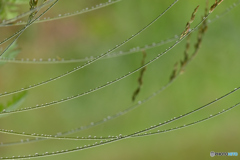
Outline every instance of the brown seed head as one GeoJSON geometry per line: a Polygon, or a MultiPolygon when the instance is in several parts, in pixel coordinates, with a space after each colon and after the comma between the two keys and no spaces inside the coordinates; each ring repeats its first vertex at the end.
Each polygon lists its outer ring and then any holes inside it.
{"type": "Polygon", "coordinates": [[[194,10],[192,14],[192,16],[189,22],[192,23],[194,21],[196,12],[198,11],[199,5],[194,9],[194,10]]]}
{"type": "Polygon", "coordinates": [[[218,3],[218,5],[223,2],[223,0],[219,0],[218,3]]]}
{"type": "Polygon", "coordinates": [[[211,7],[209,11],[209,13],[212,13],[217,6],[223,2],[223,0],[218,0],[220,1],[215,0],[215,2],[211,7]]]}

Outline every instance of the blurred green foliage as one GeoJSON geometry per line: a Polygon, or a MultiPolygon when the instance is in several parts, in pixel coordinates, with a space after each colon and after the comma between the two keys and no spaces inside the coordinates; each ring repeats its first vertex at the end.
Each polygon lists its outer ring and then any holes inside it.
{"type": "MultiPolygon", "coordinates": [[[[132,112],[112,121],[73,135],[74,136],[94,136],[128,134],[167,120],[185,113],[203,105],[233,89],[239,85],[239,48],[240,34],[239,27],[240,23],[239,19],[240,9],[234,9],[229,13],[210,24],[199,53],[194,60],[186,69],[184,74],[160,95],[132,112]]],[[[32,25],[19,39],[18,44],[21,50],[17,58],[81,58],[100,55],[129,37],[151,21],[155,17],[169,6],[171,2],[162,0],[136,0],[124,1],[83,15],[45,23],[32,25]]],[[[240,141],[239,137],[240,131],[239,107],[232,111],[212,120],[184,129],[159,135],[144,138],[130,139],[92,149],[53,157],[39,158],[44,160],[57,159],[61,160],[70,159],[104,160],[109,159],[176,159],[180,160],[193,159],[210,159],[210,151],[223,152],[231,151],[240,153],[239,146],[240,141]]],[[[38,110],[14,114],[0,120],[0,128],[11,129],[22,132],[52,134],[85,125],[111,115],[132,105],[131,97],[138,85],[139,72],[132,76],[101,90],[86,96],[64,103],[38,110]]],[[[139,67],[143,54],[139,53],[110,59],[100,60],[84,69],[54,82],[31,90],[23,103],[23,108],[45,103],[81,93],[106,83],[139,67]]],[[[177,34],[181,34],[195,7],[200,4],[199,10],[192,26],[196,25],[204,15],[205,1],[201,0],[181,0],[157,22],[143,33],[122,47],[123,51],[136,46],[141,46],[166,39],[177,34]]],[[[40,82],[63,73],[81,64],[48,64],[44,65],[30,64],[19,64],[7,63],[0,68],[1,79],[0,84],[1,92],[14,90],[21,87],[40,82]]],[[[175,63],[184,58],[185,40],[171,51],[156,62],[148,66],[143,78],[144,83],[136,101],[141,100],[168,82],[175,63]]],[[[6,147],[0,147],[0,156],[21,155],[49,152],[81,146],[92,142],[49,140],[40,142],[6,147]]],[[[239,101],[239,92],[208,108],[193,115],[162,128],[165,129],[188,123],[203,118],[230,106],[239,101]]],[[[90,0],[74,1],[60,1],[58,5],[48,12],[46,17],[50,17],[76,11],[83,8],[90,7],[105,1],[101,0],[90,0]]],[[[168,45],[146,51],[147,55],[146,62],[169,47],[168,45]]],[[[225,0],[209,18],[213,19],[234,2],[225,0]]],[[[14,33],[17,29],[13,27],[1,28],[1,41],[5,38],[14,33]]],[[[20,137],[1,134],[0,142],[20,141],[20,137]]],[[[196,33],[191,36],[191,45],[190,54],[197,39],[196,33]]],[[[4,9],[9,11],[13,9],[5,9],[7,1],[0,1],[4,9]]],[[[4,18],[14,17],[1,12],[4,18]]],[[[214,0],[210,0],[210,4],[214,3],[214,0]]],[[[6,98],[0,100],[6,102],[6,98]]],[[[216,157],[222,159],[227,157],[216,157]]],[[[27,3],[26,8],[30,9],[27,3]]],[[[18,9],[14,8],[14,12],[18,9]]]]}
{"type": "MultiPolygon", "coordinates": [[[[4,53],[8,56],[4,56],[4,58],[8,58],[13,59],[20,53],[20,47],[19,49],[16,41],[9,47],[9,49],[4,53]]],[[[6,63],[7,62],[0,62],[0,66],[6,63]]]]}
{"type": "MultiPolygon", "coordinates": [[[[0,104],[0,112],[4,111],[2,110],[6,111],[10,111],[18,109],[22,104],[24,101],[26,97],[27,93],[26,91],[24,92],[22,92],[18,94],[12,96],[12,99],[9,101],[8,101],[6,105],[2,104],[0,104]]],[[[0,115],[0,117],[3,117],[7,115],[5,115],[0,115]]]]}
{"type": "Polygon", "coordinates": [[[10,19],[15,17],[19,14],[18,10],[18,6],[17,5],[23,4],[27,4],[28,2],[28,0],[1,0],[0,3],[0,19],[4,20],[5,19],[10,19]]]}

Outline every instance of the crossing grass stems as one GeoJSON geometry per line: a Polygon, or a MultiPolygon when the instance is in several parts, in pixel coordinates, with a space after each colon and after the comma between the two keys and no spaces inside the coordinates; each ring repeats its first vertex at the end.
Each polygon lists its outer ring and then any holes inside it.
{"type": "MultiPolygon", "coordinates": [[[[216,99],[207,104],[187,113],[163,122],[157,124],[145,129],[126,135],[103,136],[99,137],[90,135],[86,137],[65,137],[67,135],[81,131],[102,124],[119,117],[135,109],[144,103],[148,101],[157,95],[174,82],[176,78],[180,76],[184,72],[186,67],[198,53],[201,45],[203,36],[208,28],[206,19],[224,0],[216,0],[209,9],[206,4],[205,14],[200,23],[191,29],[190,26],[194,19],[200,6],[195,7],[189,22],[187,22],[185,29],[181,34],[169,39],[168,40],[157,44],[155,43],[148,47],[136,48],[129,51],[123,52],[110,53],[127,43],[153,24],[178,2],[180,0],[176,0],[162,13],[140,30],[124,41],[120,43],[105,53],[95,57],[88,58],[85,64],[54,78],[17,90],[0,94],[1,97],[25,91],[48,83],[66,76],[91,64],[103,58],[110,58],[129,54],[140,51],[144,54],[143,59],[140,67],[118,78],[92,90],[69,97],[33,107],[16,109],[16,104],[12,110],[10,106],[1,106],[0,118],[5,118],[1,115],[5,115],[38,109],[52,105],[61,103],[86,95],[115,83],[125,78],[138,71],[142,71],[138,80],[139,85],[132,97],[133,102],[135,100],[137,95],[141,93],[140,89],[143,85],[144,72],[146,71],[146,67],[161,57],[181,42],[187,37],[187,42],[184,54],[184,59],[180,61],[180,68],[178,65],[178,61],[175,65],[168,83],[145,99],[139,101],[135,104],[128,107],[128,108],[97,122],[93,122],[89,125],[80,127],[53,135],[34,133],[28,133],[5,129],[0,129],[0,133],[25,136],[34,138],[26,141],[1,143],[0,147],[11,145],[14,145],[40,141],[49,139],[68,140],[102,140],[87,145],[81,146],[71,149],[53,152],[48,152],[40,154],[36,153],[32,155],[4,157],[0,155],[0,159],[25,159],[59,155],[100,146],[115,142],[129,138],[138,137],[149,136],[157,134],[164,133],[180,129],[197,124],[223,114],[239,105],[239,103],[203,119],[187,124],[173,128],[163,130],[159,130],[155,132],[149,132],[149,131],[170,123],[178,120],[184,117],[194,113],[234,93],[240,89],[239,87],[216,99]],[[146,53],[145,49],[153,48],[161,45],[166,42],[170,42],[172,40],[178,40],[174,44],[165,51],[159,54],[151,60],[145,63],[146,53]],[[200,26],[197,39],[193,54],[189,55],[190,41],[190,34],[194,32],[200,26]]],[[[30,0],[30,11],[9,20],[4,20],[0,25],[0,27],[5,27],[13,25],[25,25],[25,27],[0,43],[2,44],[8,41],[15,36],[17,36],[13,41],[2,53],[2,55],[11,48],[13,44],[28,27],[34,23],[57,20],[57,19],[76,15],[95,10],[96,9],[108,6],[115,3],[120,2],[120,0],[111,1],[111,0],[103,4],[102,3],[91,9],[86,8],[80,12],[76,12],[72,14],[67,14],[63,16],[59,16],[54,18],[50,18],[41,21],[40,18],[59,1],[58,0],[54,1],[50,0],[44,0],[42,4],[38,4],[38,1],[34,0],[30,0]],[[29,15],[28,21],[18,23],[14,21],[27,15],[29,15]],[[36,15],[41,8],[50,4],[52,3],[40,16],[36,17],[36,15]]],[[[49,60],[46,61],[42,60],[36,61],[36,59],[32,61],[12,58],[12,59],[1,57],[0,61],[4,62],[29,63],[62,63],[85,61],[87,59],[78,59],[66,60],[62,58],[53,61],[49,60]]],[[[16,98],[16,103],[21,98],[16,98]]],[[[15,104],[15,102],[11,102],[11,104],[15,104]]]]}

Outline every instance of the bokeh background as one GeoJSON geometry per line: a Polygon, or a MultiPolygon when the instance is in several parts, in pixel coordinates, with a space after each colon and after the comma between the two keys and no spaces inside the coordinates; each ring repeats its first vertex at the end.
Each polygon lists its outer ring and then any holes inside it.
{"type": "MultiPolygon", "coordinates": [[[[240,72],[239,64],[240,58],[239,51],[240,33],[239,8],[237,7],[224,16],[211,23],[205,36],[199,53],[195,59],[188,65],[184,73],[170,86],[160,94],[148,102],[131,112],[118,118],[84,131],[71,135],[74,136],[86,136],[90,135],[103,136],[124,134],[129,134],[188,112],[217,98],[239,86],[240,72]]],[[[26,30],[18,40],[18,45],[22,51],[16,58],[41,58],[45,59],[61,57],[66,59],[71,58],[83,58],[87,56],[96,56],[107,51],[128,38],[147,24],[168,7],[174,1],[154,0],[124,0],[113,5],[81,15],[43,23],[34,24],[26,30]]],[[[138,86],[139,72],[112,85],[83,97],[64,103],[36,110],[8,115],[0,119],[0,128],[22,132],[52,134],[81,126],[87,125],[123,110],[149,95],[168,82],[175,63],[183,58],[186,39],[160,59],[148,66],[144,76],[142,89],[134,103],[131,99],[133,93],[138,86]]],[[[238,107],[218,117],[196,125],[179,130],[163,134],[139,138],[129,139],[82,151],[39,159],[49,160],[82,159],[86,160],[127,159],[176,159],[180,160],[191,159],[210,159],[210,151],[221,152],[240,152],[240,120],[239,116],[240,108],[238,107]]],[[[70,75],[45,85],[28,91],[27,97],[21,107],[23,108],[46,103],[64,98],[84,92],[113,80],[141,66],[142,52],[129,55],[101,60],[85,68],[70,75]]],[[[196,25],[204,14],[205,0],[180,0],[174,7],[152,26],[118,50],[127,51],[132,47],[143,46],[164,40],[179,34],[183,31],[187,22],[190,18],[194,8],[198,5],[201,5],[192,26],[196,25]]],[[[46,80],[66,72],[84,63],[56,64],[23,64],[7,63],[0,67],[0,92],[11,91],[46,80]]],[[[47,140],[45,141],[5,147],[0,147],[0,157],[24,155],[70,149],[94,142],[86,141],[47,140]]],[[[161,128],[166,129],[185,124],[207,117],[239,102],[240,93],[236,92],[232,95],[201,111],[161,128]]],[[[66,1],[60,0],[58,4],[43,17],[52,17],[62,14],[69,13],[99,4],[105,0],[96,0],[66,1]]],[[[147,55],[146,61],[150,60],[170,46],[171,43],[145,51],[147,55]]],[[[0,37],[1,41],[23,27],[23,26],[15,27],[0,27],[0,37]]],[[[236,1],[229,1],[225,0],[214,12],[209,18],[213,19],[236,1]]],[[[13,142],[22,139],[26,140],[26,137],[0,134],[0,142],[13,142]]],[[[191,35],[191,46],[190,53],[192,53],[197,39],[197,31],[191,35]]],[[[29,5],[22,5],[18,8],[21,12],[29,10],[29,5]]],[[[12,96],[0,98],[1,103],[5,104],[12,96]]],[[[214,157],[218,159],[225,159],[229,157],[214,157]]],[[[214,3],[214,0],[210,0],[210,5],[214,3]]],[[[231,158],[237,160],[240,156],[231,158]]]]}

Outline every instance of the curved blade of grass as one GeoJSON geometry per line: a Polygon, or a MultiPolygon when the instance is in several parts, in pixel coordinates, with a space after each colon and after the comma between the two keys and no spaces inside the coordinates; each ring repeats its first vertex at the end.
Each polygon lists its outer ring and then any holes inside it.
{"type": "MultiPolygon", "coordinates": [[[[45,18],[41,20],[40,19],[35,22],[36,23],[40,23],[49,21],[53,21],[56,20],[70,17],[82,14],[93,11],[99,9],[103,8],[116,3],[122,1],[120,0],[111,0],[113,1],[104,2],[106,3],[101,3],[95,6],[95,7],[88,8],[82,9],[84,10],[73,12],[75,13],[61,15],[60,13],[57,17],[49,18],[45,18]]],[[[0,27],[10,26],[14,26],[23,25],[27,24],[27,22],[21,21],[22,22],[18,22],[14,24],[0,24],[0,27]]]]}
{"type": "Polygon", "coordinates": [[[186,127],[192,126],[197,124],[208,120],[216,117],[228,111],[229,111],[234,108],[240,105],[240,102],[226,109],[223,109],[222,111],[209,116],[209,117],[204,118],[200,120],[196,121],[193,122],[188,124],[184,124],[184,125],[169,129],[159,131],[161,130],[156,131],[158,132],[152,132],[141,134],[135,135],[131,137],[141,137],[154,135],[158,134],[165,133],[172,131],[178,130],[186,127]]]}
{"type": "MultiPolygon", "coordinates": [[[[13,94],[27,90],[38,87],[39,86],[43,85],[48,83],[66,76],[79,70],[97,61],[106,56],[112,52],[125,44],[134,38],[145,30],[158,20],[161,17],[172,7],[180,0],[175,0],[166,10],[159,15],[147,25],[140,30],[129,38],[118,45],[117,45],[108,51],[103,54],[102,54],[98,56],[92,60],[88,61],[88,62],[81,66],[79,66],[71,70],[64,73],[63,74],[42,82],[36,83],[38,84],[31,85],[27,87],[17,90],[9,92],[7,92],[0,94],[0,98],[1,97],[13,94]]],[[[58,102],[54,102],[50,104],[60,103],[58,102]]],[[[33,22],[29,23],[32,24],[33,22]]],[[[55,1],[57,2],[59,0],[55,1]]],[[[158,56],[157,60],[159,58],[158,56]]],[[[136,72],[135,70],[134,72],[136,72]]],[[[126,76],[128,76],[127,74],[126,76]]],[[[121,79],[123,79],[122,77],[121,79]]]]}
{"type": "MultiPolygon", "coordinates": [[[[94,58],[93,56],[89,56],[91,57],[87,57],[78,59],[72,59],[54,58],[50,58],[46,60],[41,59],[37,59],[35,58],[31,60],[29,59],[22,59],[24,58],[19,59],[7,58],[4,57],[0,58],[0,62],[19,63],[39,64],[47,64],[70,63],[85,62],[91,60],[95,59],[94,58]]],[[[116,57],[123,56],[139,52],[141,52],[141,50],[146,50],[158,47],[163,45],[174,41],[179,38],[178,35],[175,35],[174,37],[164,40],[161,41],[156,43],[154,41],[152,44],[148,44],[142,47],[134,47],[130,49],[127,51],[122,51],[114,52],[105,57],[101,58],[104,59],[114,58],[116,57]]]]}
{"type": "MultiPolygon", "coordinates": [[[[21,35],[30,25],[34,22],[37,18],[34,20],[31,19],[34,18],[36,14],[35,13],[33,17],[29,17],[28,24],[27,22],[26,26],[22,29],[21,30],[18,34],[17,36],[6,48],[0,55],[0,57],[3,56],[4,52],[5,54],[6,52],[11,46],[21,35]]],[[[43,14],[42,14],[38,17],[41,17],[43,15],[50,9],[59,1],[57,0],[53,3],[53,4],[44,11],[43,14]]],[[[39,10],[35,11],[37,14],[38,11],[39,10]]],[[[33,13],[30,15],[31,16],[33,13]]]]}
{"type": "Polygon", "coordinates": [[[0,41],[0,45],[1,45],[9,40],[14,37],[23,32],[26,28],[26,26],[28,27],[34,23],[35,21],[41,17],[55,5],[59,0],[56,0],[55,2],[42,13],[36,18],[30,22],[30,23],[23,28],[16,32],[11,36],[7,38],[1,42],[0,41]]]}
{"type": "MultiPolygon", "coordinates": [[[[11,26],[13,26],[17,24],[13,23],[17,20],[29,15],[34,12],[49,4],[55,0],[50,0],[48,1],[47,2],[42,4],[34,9],[31,10],[21,14],[11,19],[7,20],[3,20],[1,24],[0,22],[0,27],[11,26]]],[[[25,25],[27,24],[26,22],[25,25]]]]}
{"type": "MultiPolygon", "coordinates": [[[[14,131],[12,130],[0,129],[0,133],[23,136],[31,137],[35,137],[48,139],[52,139],[75,140],[90,140],[103,139],[114,138],[117,136],[109,137],[105,136],[103,137],[99,137],[93,136],[95,137],[90,136],[86,137],[62,137],[58,135],[60,134],[54,135],[42,134],[32,133],[28,133],[22,132],[24,133],[14,131]]],[[[185,117],[190,115],[203,109],[225,98],[232,94],[240,89],[240,87],[238,87],[222,96],[200,107],[184,114],[177,117],[172,118],[172,119],[151,127],[144,130],[138,131],[139,132],[143,132],[151,130],[159,127],[170,123],[185,117]]],[[[131,107],[123,111],[126,113],[136,108],[136,106],[132,107],[131,107]]],[[[154,94],[149,97],[143,102],[141,101],[137,103],[140,104],[141,104],[147,101],[157,94],[154,95],[154,94]]],[[[123,113],[119,114],[114,115],[118,117],[118,116],[124,114],[123,113]]],[[[114,118],[116,118],[115,116],[114,118]]],[[[101,124],[101,121],[100,122],[101,124]]]]}
{"type": "MultiPolygon", "coordinates": [[[[35,58],[31,59],[25,58],[27,59],[22,58],[16,59],[10,58],[6,58],[4,57],[0,58],[0,62],[19,63],[41,64],[47,64],[66,63],[70,63],[85,62],[94,59],[94,57],[93,56],[89,56],[91,57],[87,57],[78,59],[73,59],[55,58],[49,58],[45,60],[41,59],[37,59],[35,58]]],[[[130,54],[134,53],[139,52],[142,50],[146,50],[154,48],[174,41],[175,40],[179,39],[178,35],[176,35],[171,38],[156,43],[154,42],[151,44],[145,45],[145,47],[141,47],[139,48],[138,46],[133,48],[128,51],[121,51],[110,54],[102,59],[112,58],[130,54]]],[[[216,15],[216,17],[207,21],[208,24],[210,24],[214,22],[218,19],[222,17],[231,11],[238,6],[239,6],[240,2],[240,0],[238,2],[234,3],[224,11],[218,15],[216,15]]]]}
{"type": "MultiPolygon", "coordinates": [[[[73,149],[63,150],[59,152],[59,151],[49,153],[47,152],[40,154],[36,153],[32,155],[16,156],[9,156],[12,158],[6,157],[1,157],[1,159],[22,159],[35,158],[51,156],[69,153],[83,150],[87,149],[91,149],[91,148],[100,146],[108,144],[122,140],[129,138],[136,137],[141,137],[148,136],[156,134],[164,133],[168,132],[173,131],[187,127],[192,126],[201,122],[203,122],[211,119],[223,114],[224,113],[231,110],[239,105],[240,105],[240,102],[236,104],[235,105],[223,110],[222,111],[210,116],[200,120],[190,123],[189,124],[174,128],[161,131],[157,131],[157,132],[141,134],[143,132],[151,130],[163,125],[169,123],[170,121],[158,124],[159,125],[155,125],[143,130],[127,135],[123,136],[121,134],[118,136],[105,141],[97,142],[83,146],[77,147],[73,149]]],[[[109,138],[110,137],[106,138],[109,139],[109,138]]]]}
{"type": "MultiPolygon", "coordinates": [[[[15,110],[7,112],[1,112],[0,114],[9,114],[16,113],[33,110],[35,109],[39,109],[45,107],[50,106],[68,101],[70,101],[70,100],[84,96],[101,89],[106,87],[119,81],[127,77],[140,70],[148,65],[152,63],[164,55],[173,48],[181,42],[187,36],[199,27],[211,13],[210,13],[204,17],[203,20],[199,23],[191,30],[185,35],[170,47],[163,52],[158,54],[157,56],[140,67],[120,77],[101,86],[97,87],[94,89],[90,89],[89,91],[69,97],[67,97],[67,98],[55,101],[40,105],[37,105],[32,107],[24,108],[17,110],[15,110]]],[[[75,67],[73,71],[79,69],[75,67]]],[[[24,88],[21,90],[25,90],[24,88]]],[[[80,65],[79,67],[81,67],[80,65]]],[[[67,72],[66,74],[68,74],[67,72]]],[[[44,83],[43,81],[42,83],[44,83]]]]}
{"type": "MultiPolygon", "coordinates": [[[[148,65],[152,63],[165,54],[173,48],[178,44],[187,36],[199,27],[211,13],[210,13],[205,17],[204,17],[202,21],[198,24],[197,24],[195,28],[192,29],[189,33],[185,35],[170,47],[163,52],[158,54],[157,56],[140,67],[126,74],[125,75],[118,78],[103,85],[95,88],[96,89],[90,89],[89,91],[69,97],[60,100],[47,103],[46,104],[38,105],[32,107],[24,108],[17,110],[15,110],[7,112],[1,112],[0,114],[9,114],[16,113],[33,110],[35,109],[39,109],[45,107],[50,106],[61,103],[72,100],[73,99],[78,98],[84,96],[101,89],[106,87],[119,81],[127,77],[140,70],[148,65]]],[[[77,68],[74,69],[77,70],[77,68]]],[[[24,90],[24,89],[25,88],[21,89],[24,90]]]]}
{"type": "MultiPolygon", "coordinates": [[[[91,122],[90,124],[85,126],[81,126],[77,128],[71,129],[67,131],[61,132],[59,132],[52,136],[63,136],[71,134],[85,130],[86,130],[93,127],[103,124],[109,121],[117,118],[128,113],[133,110],[137,108],[146,102],[150,100],[159,94],[163,91],[169,86],[170,86],[177,77],[176,77],[171,81],[170,81],[165,85],[150,95],[146,98],[140,101],[139,101],[135,104],[130,106],[124,110],[120,111],[117,113],[113,115],[105,117],[100,120],[95,122],[91,122]]],[[[20,142],[16,142],[6,143],[0,142],[0,147],[3,146],[7,146],[19,144],[23,144],[33,142],[44,140],[48,140],[45,137],[44,138],[26,139],[25,141],[23,140],[18,141],[20,142]]]]}
{"type": "MultiPolygon", "coordinates": [[[[159,90],[147,98],[142,101],[139,101],[137,105],[132,106],[123,111],[116,114],[112,116],[109,116],[102,121],[99,121],[95,123],[92,122],[91,125],[70,130],[70,131],[63,133],[59,133],[55,135],[47,135],[41,134],[43,135],[37,134],[29,134],[24,133],[24,136],[37,137],[37,138],[36,140],[32,139],[31,141],[36,141],[46,139],[55,139],[74,140],[89,140],[104,139],[115,138],[115,136],[103,137],[95,137],[97,136],[91,137],[92,136],[84,137],[59,137],[61,136],[77,132],[78,131],[87,129],[94,126],[98,125],[107,121],[111,119],[116,118],[124,114],[125,114],[141,105],[142,104],[147,101],[154,97],[169,85],[183,72],[179,72],[166,84],[168,85],[164,86],[161,90],[159,90]],[[40,139],[38,139],[39,138],[40,136],[40,139]]],[[[175,117],[167,122],[168,123],[172,122],[189,115],[202,109],[209,106],[214,103],[224,98],[225,98],[239,89],[240,88],[237,88],[232,91],[221,97],[197,109],[186,114],[182,115],[177,118],[175,118],[175,117]]],[[[185,63],[185,65],[181,66],[181,70],[185,68],[189,63],[195,57],[199,50],[199,47],[195,47],[195,50],[191,57],[185,63]]],[[[22,135],[23,137],[23,134],[18,132],[14,132],[13,130],[6,130],[2,129],[2,133],[4,133],[16,135],[22,135]]],[[[205,25],[204,22],[202,26],[199,30],[198,36],[202,37],[205,32],[206,23],[205,25]]],[[[199,46],[202,40],[199,40],[195,46],[199,46]]],[[[4,145],[18,143],[16,142],[12,142],[14,143],[8,143],[4,145]]],[[[165,125],[165,123],[164,123],[160,125],[165,125]]],[[[157,125],[153,126],[156,127],[156,126],[157,125]]],[[[29,143],[29,138],[28,141],[29,143]]]]}
{"type": "MultiPolygon", "coordinates": [[[[137,108],[146,102],[150,100],[159,94],[163,91],[169,86],[180,76],[180,71],[174,78],[165,85],[156,91],[146,98],[137,102],[137,103],[131,106],[126,109],[115,114],[102,119],[96,122],[92,122],[88,125],[68,130],[68,131],[56,133],[56,134],[52,136],[56,137],[54,136],[60,137],[58,136],[63,136],[71,134],[85,130],[102,124],[126,114],[133,110],[137,108]]],[[[48,140],[44,137],[45,138],[40,138],[36,137],[38,138],[32,139],[20,140],[19,142],[15,142],[5,143],[1,142],[0,144],[0,148],[2,146],[6,146],[22,144],[34,142],[45,140],[48,140]]],[[[189,60],[185,67],[189,64],[192,59],[190,60],[189,60]]]]}
{"type": "MultiPolygon", "coordinates": [[[[96,139],[102,139],[103,137],[98,138],[96,137],[93,138],[89,137],[81,137],[83,138],[75,137],[62,137],[62,139],[69,139],[74,140],[72,139],[76,140],[77,138],[77,140],[82,139],[86,139],[84,140],[89,139],[87,140],[96,139]]],[[[78,132],[76,130],[78,129],[74,129],[68,132],[69,134],[71,133],[78,132]]],[[[195,54],[195,52],[197,52],[199,48],[196,48],[196,50],[193,55],[190,59],[191,61],[194,56],[195,54]]],[[[122,113],[123,112],[119,112],[118,115],[121,115],[122,113]]],[[[93,125],[95,126],[95,123],[94,123],[90,125],[94,126],[93,125]]],[[[174,79],[178,76],[180,75],[178,74],[174,79]]],[[[105,137],[106,139],[111,137],[105,137]]],[[[156,93],[152,94],[155,95],[156,95],[156,93]]],[[[187,65],[189,62],[188,60],[187,65]]],[[[170,83],[173,81],[168,82],[170,83]]],[[[15,142],[15,143],[19,143],[17,142],[15,142]]],[[[137,103],[140,104],[142,103],[137,103]]],[[[180,127],[175,127],[178,128],[180,127]]],[[[65,134],[60,134],[63,135],[65,134]]],[[[7,143],[10,144],[11,144],[11,143],[7,143]]],[[[57,134],[56,136],[58,136],[57,134]]],[[[60,138],[59,136],[58,138],[60,138]]],[[[14,145],[14,141],[13,143],[14,145]]],[[[1,144],[3,144],[2,142],[1,144]]],[[[36,140],[37,142],[37,139],[36,140]]]]}

